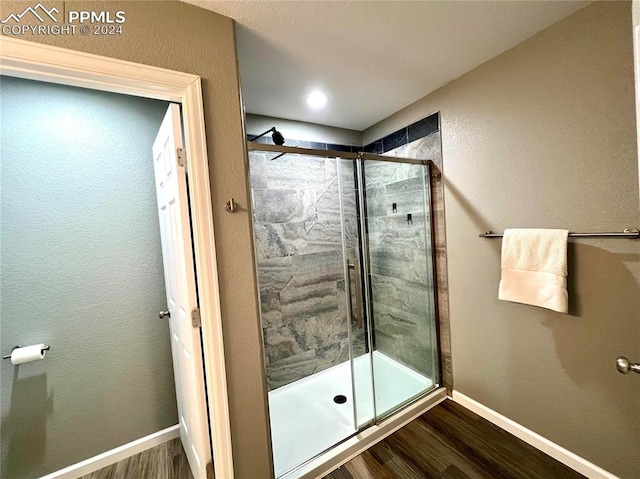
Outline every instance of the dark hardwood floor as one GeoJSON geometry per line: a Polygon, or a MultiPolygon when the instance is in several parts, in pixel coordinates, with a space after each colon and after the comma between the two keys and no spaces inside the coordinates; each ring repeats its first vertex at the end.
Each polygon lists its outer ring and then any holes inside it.
{"type": "Polygon", "coordinates": [[[193,479],[180,439],[179,438],[167,442],[92,473],[81,477],[80,479],[193,479]]]}
{"type": "Polygon", "coordinates": [[[424,478],[459,479],[499,479],[503,478],[534,479],[577,479],[583,476],[468,410],[450,400],[446,400],[379,443],[328,475],[324,479],[420,479],[424,478]]]}
{"type": "MultiPolygon", "coordinates": [[[[323,479],[422,479],[426,478],[453,479],[576,479],[585,477],[452,401],[447,400],[429,411],[327,476],[323,479]]],[[[178,438],[88,475],[80,479],[192,479],[183,449],[178,438]]]]}

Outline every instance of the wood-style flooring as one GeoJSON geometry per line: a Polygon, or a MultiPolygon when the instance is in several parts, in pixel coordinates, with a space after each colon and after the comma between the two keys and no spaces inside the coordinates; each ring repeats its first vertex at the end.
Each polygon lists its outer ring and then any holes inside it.
{"type": "Polygon", "coordinates": [[[427,478],[450,479],[577,479],[583,476],[468,410],[450,400],[446,400],[379,443],[328,475],[324,479],[420,479],[427,478]]]}
{"type": "Polygon", "coordinates": [[[145,451],[87,475],[81,477],[80,479],[193,479],[180,439],[177,438],[145,451]]]}
{"type": "MultiPolygon", "coordinates": [[[[583,478],[583,476],[468,410],[450,400],[446,400],[371,448],[328,475],[324,479],[570,479],[583,478]]],[[[175,439],[88,475],[80,479],[193,479],[179,439],[175,439]]]]}

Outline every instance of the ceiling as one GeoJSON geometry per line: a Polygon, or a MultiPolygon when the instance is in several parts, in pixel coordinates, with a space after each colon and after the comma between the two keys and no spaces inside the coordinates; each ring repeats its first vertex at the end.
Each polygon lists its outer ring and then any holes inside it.
{"type": "Polygon", "coordinates": [[[588,4],[588,1],[241,1],[215,1],[185,0],[235,19],[237,23],[237,39],[243,96],[247,112],[251,113],[353,129],[361,131],[519,43],[588,4]],[[306,96],[314,89],[325,91],[329,98],[326,109],[313,112],[305,103],[306,96]]]}

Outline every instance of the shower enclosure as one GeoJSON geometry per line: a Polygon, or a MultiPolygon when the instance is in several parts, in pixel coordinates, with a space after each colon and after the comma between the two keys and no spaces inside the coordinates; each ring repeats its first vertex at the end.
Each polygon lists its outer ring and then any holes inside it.
{"type": "Polygon", "coordinates": [[[274,461],[276,478],[281,476],[364,429],[384,419],[438,387],[440,381],[431,216],[430,161],[373,155],[286,147],[249,142],[249,156],[257,266],[274,461]]]}

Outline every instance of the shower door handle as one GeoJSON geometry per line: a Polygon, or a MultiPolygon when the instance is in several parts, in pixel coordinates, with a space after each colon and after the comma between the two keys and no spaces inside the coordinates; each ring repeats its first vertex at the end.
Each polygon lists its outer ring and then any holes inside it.
{"type": "MultiPolygon", "coordinates": [[[[364,323],[363,310],[361,281],[359,264],[359,260],[354,260],[353,264],[348,263],[348,271],[354,270],[354,273],[356,312],[356,322],[358,327],[362,328],[364,323]]],[[[349,283],[348,291],[351,292],[350,282],[350,278],[347,278],[349,283]]],[[[351,295],[349,294],[349,301],[351,301],[351,295]]]]}

